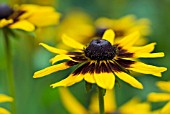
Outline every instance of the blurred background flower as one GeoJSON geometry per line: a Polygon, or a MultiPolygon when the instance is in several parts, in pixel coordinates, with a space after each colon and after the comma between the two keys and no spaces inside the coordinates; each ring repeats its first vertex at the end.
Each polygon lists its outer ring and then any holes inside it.
{"type": "MultiPolygon", "coordinates": [[[[138,98],[133,98],[128,101],[119,107],[117,107],[117,104],[115,98],[114,92],[110,90],[107,90],[106,93],[105,97],[104,95],[105,105],[105,110],[106,114],[152,114],[151,108],[149,103],[145,102],[141,102],[138,98]]],[[[63,104],[70,114],[99,114],[98,99],[98,97],[96,93],[92,96],[90,103],[88,108],[84,107],[69,91],[68,89],[64,88],[59,88],[61,99],[63,104]]]]}
{"type": "Polygon", "coordinates": [[[163,102],[168,101],[166,105],[164,106],[160,112],[162,114],[170,114],[170,107],[169,109],[170,105],[170,81],[159,81],[155,84],[164,92],[162,93],[151,92],[148,96],[148,100],[152,102],[163,102]]]}
{"type": "MultiPolygon", "coordinates": [[[[0,94],[0,103],[8,102],[12,102],[13,100],[14,99],[6,95],[2,94],[0,94]]],[[[9,111],[4,108],[0,107],[0,114],[11,114],[9,111]]]]}
{"type": "Polygon", "coordinates": [[[34,31],[35,29],[35,27],[40,27],[52,25],[57,24],[59,19],[60,15],[59,13],[55,12],[54,8],[48,6],[42,6],[30,4],[26,4],[18,6],[16,6],[13,8],[5,4],[1,4],[0,7],[1,12],[0,13],[0,28],[7,27],[14,29],[19,29],[27,31],[34,31]]]}

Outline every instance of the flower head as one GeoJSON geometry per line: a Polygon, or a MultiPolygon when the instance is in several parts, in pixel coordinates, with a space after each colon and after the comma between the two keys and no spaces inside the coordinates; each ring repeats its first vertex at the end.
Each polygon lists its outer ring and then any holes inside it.
{"type": "Polygon", "coordinates": [[[170,114],[170,81],[165,82],[167,81],[159,81],[158,83],[157,81],[157,85],[162,91],[163,89],[164,93],[159,93],[153,92],[148,95],[148,100],[154,102],[159,102],[168,101],[168,103],[164,106],[160,112],[162,114],[170,114]]]}
{"type": "Polygon", "coordinates": [[[7,27],[15,29],[19,29],[27,31],[32,31],[36,28],[34,27],[39,27],[51,25],[59,23],[58,22],[58,18],[59,20],[60,14],[56,12],[55,12],[54,8],[47,6],[41,6],[29,4],[24,4],[20,6],[13,8],[5,4],[0,4],[0,28],[7,27]]]}
{"type": "MultiPolygon", "coordinates": [[[[2,94],[0,94],[0,103],[5,102],[12,102],[14,100],[12,98],[6,95],[2,94]]],[[[0,114],[9,114],[11,113],[7,110],[1,107],[0,108],[0,114]]]]}
{"type": "Polygon", "coordinates": [[[104,31],[108,29],[112,29],[115,33],[115,36],[116,40],[120,40],[121,38],[130,34],[134,32],[135,31],[139,31],[141,35],[141,37],[137,43],[135,43],[139,45],[144,44],[146,44],[146,38],[143,38],[146,36],[150,34],[150,21],[147,19],[146,18],[136,19],[136,16],[134,15],[128,15],[123,17],[122,17],[118,19],[111,19],[103,17],[96,20],[96,36],[102,37],[101,36],[103,35],[104,31]]]}
{"type": "MultiPolygon", "coordinates": [[[[92,23],[92,19],[86,14],[82,12],[78,13],[76,12],[72,12],[61,21],[61,23],[57,29],[57,34],[60,38],[63,33],[64,33],[73,38],[77,41],[83,44],[85,44],[89,42],[93,39],[97,37],[101,38],[106,30],[108,29],[112,29],[115,33],[115,42],[117,42],[124,37],[136,31],[139,31],[141,35],[137,42],[136,41],[135,45],[142,45],[146,44],[147,40],[146,40],[145,36],[149,35],[151,30],[150,29],[150,21],[146,18],[137,19],[135,15],[129,15],[122,17],[118,19],[112,19],[104,17],[100,18],[95,21],[95,24],[92,23]]],[[[65,49],[65,48],[66,47],[61,44],[60,48],[61,47],[65,49]]]]}
{"type": "Polygon", "coordinates": [[[33,77],[36,78],[42,77],[57,71],[66,69],[72,66],[77,65],[77,69],[69,76],[65,79],[61,81],[51,85],[54,88],[60,86],[70,86],[84,79],[86,81],[90,83],[96,83],[100,87],[107,89],[113,89],[115,82],[115,76],[128,83],[134,87],[141,89],[143,88],[142,84],[130,75],[130,71],[133,71],[145,74],[151,74],[160,77],[162,72],[166,71],[166,68],[162,67],[158,67],[150,65],[145,64],[141,62],[135,61],[135,58],[148,58],[163,57],[165,53],[159,52],[161,53],[150,53],[153,51],[155,43],[147,44],[149,45],[137,47],[132,45],[139,39],[139,34],[140,33],[136,32],[124,38],[118,42],[114,44],[114,37],[115,35],[113,31],[109,29],[104,34],[102,38],[93,40],[86,47],[82,44],[75,41],[69,37],[63,34],[63,42],[67,45],[77,50],[73,52],[69,52],[65,50],[55,48],[42,43],[40,44],[48,50],[54,53],[59,54],[50,60],[53,64],[59,61],[63,60],[67,60],[69,61],[54,65],[53,65],[42,70],[35,72],[33,77]]]}
{"type": "MultiPolygon", "coordinates": [[[[116,101],[114,95],[112,91],[108,90],[106,91],[106,95],[104,96],[105,104],[104,103],[105,109],[105,113],[108,114],[151,114],[151,108],[149,104],[150,103],[144,102],[139,102],[141,101],[137,98],[134,98],[130,100],[126,103],[119,107],[117,107],[116,101]]],[[[94,95],[91,100],[89,108],[89,110],[84,107],[69,91],[68,89],[64,88],[59,88],[60,93],[62,102],[65,107],[69,112],[69,113],[74,114],[99,114],[99,109],[98,104],[97,95],[94,95]]]]}

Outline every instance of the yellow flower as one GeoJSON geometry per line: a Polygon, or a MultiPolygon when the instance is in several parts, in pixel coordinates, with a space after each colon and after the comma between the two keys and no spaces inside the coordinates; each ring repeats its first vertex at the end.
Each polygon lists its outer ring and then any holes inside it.
{"type": "Polygon", "coordinates": [[[111,19],[103,17],[104,18],[99,18],[96,22],[96,26],[97,30],[96,35],[100,37],[101,37],[106,29],[112,29],[115,33],[116,40],[120,40],[121,38],[130,34],[134,32],[135,31],[139,31],[141,35],[141,37],[137,43],[139,45],[147,44],[146,43],[146,38],[143,38],[146,36],[150,34],[150,22],[149,20],[145,18],[139,19],[137,20],[135,16],[136,15],[129,15],[125,16],[119,19],[111,19]]]}
{"type": "Polygon", "coordinates": [[[160,81],[156,83],[159,88],[165,92],[163,93],[159,93],[153,92],[148,95],[148,100],[154,102],[159,102],[168,101],[168,103],[161,109],[160,114],[170,114],[170,81],[165,82],[167,81],[160,81]]]}
{"type": "Polygon", "coordinates": [[[58,71],[66,69],[77,64],[78,68],[65,79],[61,81],[51,85],[54,88],[60,86],[70,86],[84,79],[86,81],[90,83],[96,83],[100,87],[106,89],[113,89],[115,82],[115,76],[128,83],[132,86],[136,88],[142,89],[143,85],[133,77],[130,75],[130,71],[133,71],[145,74],[151,74],[156,76],[161,77],[161,73],[167,70],[165,67],[159,67],[148,65],[138,61],[135,61],[136,58],[149,58],[164,57],[164,52],[156,53],[150,53],[154,50],[155,42],[144,46],[133,46],[140,36],[138,32],[133,33],[125,37],[117,43],[114,43],[114,37],[115,35],[113,31],[109,29],[103,35],[102,39],[94,39],[86,46],[72,39],[66,35],[63,35],[62,39],[65,44],[77,50],[73,52],[69,52],[65,50],[55,48],[42,43],[39,45],[41,45],[51,52],[57,54],[54,58],[51,59],[52,65],[62,60],[69,60],[59,64],[53,65],[42,70],[35,72],[33,78],[39,78],[45,76],[58,71]]]}
{"type": "MultiPolygon", "coordinates": [[[[77,41],[81,43],[85,44],[89,42],[94,38],[96,37],[100,37],[101,38],[106,29],[113,29],[111,30],[115,31],[115,42],[116,42],[122,38],[134,32],[135,31],[139,31],[141,35],[141,36],[135,44],[137,45],[141,45],[146,44],[147,40],[144,37],[150,34],[150,21],[147,19],[146,18],[138,19],[133,15],[128,15],[123,17],[119,19],[111,19],[103,17],[96,20],[95,24],[93,24],[92,20],[88,14],[81,12],[72,12],[62,20],[60,25],[59,26],[56,31],[57,33],[57,37],[59,41],[62,34],[64,33],[73,38],[77,41]]],[[[61,44],[61,46],[58,46],[63,48],[65,47],[61,44]]]]}
{"type": "Polygon", "coordinates": [[[57,24],[59,19],[60,15],[59,13],[55,12],[54,8],[47,6],[41,6],[30,4],[25,4],[18,6],[14,8],[11,7],[5,4],[1,4],[0,7],[0,28],[7,27],[14,29],[19,29],[27,31],[34,31],[35,29],[35,27],[40,27],[52,25],[57,24]]]}
{"type": "MultiPolygon", "coordinates": [[[[14,100],[12,98],[6,95],[2,94],[0,94],[0,103],[5,102],[12,102],[14,100]]],[[[0,114],[9,114],[11,113],[7,110],[1,107],[0,108],[0,114]]]]}
{"type": "MultiPolygon", "coordinates": [[[[106,94],[104,97],[105,105],[104,103],[105,109],[105,113],[108,114],[151,114],[151,109],[149,103],[145,102],[140,102],[140,100],[136,98],[134,98],[129,101],[118,108],[116,105],[116,103],[114,95],[112,91],[108,90],[107,89],[106,94]]],[[[98,102],[98,98],[97,95],[93,97],[92,98],[88,111],[82,104],[78,102],[74,96],[70,93],[68,89],[64,88],[59,88],[61,99],[63,104],[70,114],[99,114],[98,102]]]]}

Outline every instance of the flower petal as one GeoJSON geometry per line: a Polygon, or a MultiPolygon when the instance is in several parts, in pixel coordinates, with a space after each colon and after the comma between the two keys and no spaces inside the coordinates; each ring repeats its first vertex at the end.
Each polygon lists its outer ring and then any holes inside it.
{"type": "Polygon", "coordinates": [[[66,54],[68,51],[60,49],[58,49],[56,48],[43,43],[40,43],[40,45],[47,49],[49,51],[56,54],[66,54]]]}
{"type": "Polygon", "coordinates": [[[57,55],[51,59],[50,62],[53,64],[59,61],[64,60],[74,60],[67,55],[57,55]]]}
{"type": "Polygon", "coordinates": [[[133,56],[137,58],[151,58],[164,57],[164,53],[162,52],[158,52],[160,53],[134,53],[134,55],[133,56]]]}
{"type": "Polygon", "coordinates": [[[14,20],[10,19],[8,20],[4,19],[0,19],[0,28],[4,27],[14,22],[12,21],[14,20]]]}
{"type": "Polygon", "coordinates": [[[116,110],[116,104],[115,93],[111,90],[107,90],[106,93],[106,95],[104,97],[105,104],[104,102],[105,108],[106,113],[107,112],[111,112],[115,110],[116,110]]]}
{"type": "Polygon", "coordinates": [[[39,27],[49,26],[50,25],[54,25],[58,23],[60,15],[59,13],[52,11],[50,12],[34,12],[27,20],[35,25],[39,27]],[[46,15],[47,14],[49,15],[46,15]]]}
{"type": "Polygon", "coordinates": [[[140,102],[138,98],[134,98],[130,100],[126,103],[122,105],[119,109],[121,114],[136,114],[136,111],[138,111],[137,114],[150,114],[151,112],[151,108],[149,103],[145,102],[140,102]]]}
{"type": "Polygon", "coordinates": [[[64,79],[56,83],[49,85],[53,88],[61,86],[66,87],[66,86],[70,86],[76,83],[81,81],[82,79],[83,81],[83,75],[79,74],[80,75],[75,75],[71,74],[71,75],[64,79]]]}
{"type": "Polygon", "coordinates": [[[68,46],[72,48],[78,49],[82,50],[85,46],[82,44],[76,41],[64,34],[62,37],[63,43],[68,46]]]}
{"type": "Polygon", "coordinates": [[[149,94],[147,98],[149,101],[155,102],[159,102],[166,101],[170,100],[170,94],[168,93],[157,93],[153,92],[149,94]]]}
{"type": "Polygon", "coordinates": [[[104,39],[108,41],[113,45],[114,43],[115,34],[112,29],[109,29],[105,31],[103,36],[102,39],[104,39]]]}
{"type": "Polygon", "coordinates": [[[160,112],[162,113],[160,114],[169,114],[170,112],[170,100],[162,109],[160,112]]]}
{"type": "Polygon", "coordinates": [[[86,73],[84,75],[84,80],[90,83],[95,83],[94,74],[86,73]]]}
{"type": "Polygon", "coordinates": [[[11,114],[9,111],[5,109],[0,107],[0,114],[11,114]]]}
{"type": "Polygon", "coordinates": [[[63,103],[65,107],[68,111],[70,114],[88,114],[88,112],[83,105],[79,103],[75,97],[71,94],[67,88],[59,88],[61,98],[63,103]]]}
{"type": "Polygon", "coordinates": [[[33,78],[38,78],[43,77],[52,73],[57,72],[57,71],[66,69],[72,66],[67,65],[66,61],[65,63],[62,63],[48,67],[39,71],[35,72],[33,78]]]}
{"type": "Polygon", "coordinates": [[[160,81],[155,84],[160,88],[160,89],[165,91],[170,92],[170,81],[166,82],[167,81],[160,81]]]}
{"type": "Polygon", "coordinates": [[[116,76],[117,76],[122,80],[126,82],[132,86],[139,89],[143,89],[143,85],[133,77],[127,74],[128,73],[120,72],[115,72],[116,76]]]}
{"type": "Polygon", "coordinates": [[[110,73],[106,73],[108,72],[102,73],[103,72],[99,73],[94,73],[94,78],[98,86],[105,89],[112,89],[114,87],[115,81],[115,77],[113,73],[112,72],[110,73]]]}
{"type": "Polygon", "coordinates": [[[149,53],[153,51],[155,47],[156,43],[151,43],[149,44],[144,46],[136,47],[132,47],[128,49],[130,52],[137,53],[149,53]]]}
{"type": "Polygon", "coordinates": [[[27,31],[34,31],[35,30],[35,26],[31,23],[25,20],[20,20],[10,25],[9,27],[15,29],[19,29],[27,31]]]}
{"type": "Polygon", "coordinates": [[[127,68],[130,70],[141,73],[146,74],[151,74],[159,77],[163,76],[160,74],[168,69],[164,67],[158,67],[150,65],[145,64],[141,62],[136,62],[129,67],[131,68],[127,68]]]}
{"type": "Polygon", "coordinates": [[[139,38],[140,37],[140,33],[138,32],[134,32],[129,35],[123,38],[121,39],[123,40],[118,41],[117,44],[118,44],[124,48],[127,49],[136,43],[136,42],[139,38]]]}
{"type": "Polygon", "coordinates": [[[3,94],[0,94],[0,103],[3,102],[12,102],[13,100],[13,98],[3,94]]]}

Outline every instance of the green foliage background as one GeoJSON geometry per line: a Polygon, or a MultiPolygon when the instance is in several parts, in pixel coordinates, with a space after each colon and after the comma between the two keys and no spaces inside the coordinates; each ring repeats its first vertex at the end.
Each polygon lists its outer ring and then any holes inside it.
{"type": "MultiPolygon", "coordinates": [[[[71,68],[65,72],[59,72],[43,78],[37,79],[32,78],[34,72],[38,70],[46,67],[50,65],[49,59],[55,55],[48,52],[37,44],[39,43],[35,42],[36,38],[32,34],[21,31],[16,31],[19,37],[15,38],[11,38],[13,49],[12,47],[13,56],[15,77],[16,91],[17,96],[15,100],[17,104],[17,114],[69,114],[64,108],[60,100],[60,97],[57,88],[53,89],[49,87],[50,84],[60,80],[66,77],[71,71],[71,68]]],[[[152,24],[151,26],[152,30],[152,34],[148,38],[149,42],[157,42],[155,52],[164,51],[166,56],[164,58],[152,59],[142,59],[147,63],[155,65],[164,66],[170,68],[169,60],[170,61],[170,22],[170,12],[169,14],[170,6],[170,0],[59,0],[54,2],[53,6],[63,15],[68,14],[71,10],[75,9],[82,10],[88,13],[94,19],[98,18],[103,16],[111,18],[118,18],[128,14],[135,14],[139,18],[145,17],[151,20],[152,24]]],[[[166,71],[168,72],[163,73],[163,77],[159,78],[149,75],[141,75],[136,78],[143,83],[145,89],[141,90],[135,89],[123,82],[119,81],[121,85],[120,88],[117,83],[115,87],[116,93],[116,97],[118,106],[119,106],[134,96],[139,96],[142,100],[146,100],[146,96],[153,91],[159,91],[159,89],[155,86],[155,82],[159,80],[170,80],[170,71],[166,71]]],[[[1,32],[0,34],[0,93],[4,93],[8,94],[8,85],[6,75],[6,67],[4,47],[4,40],[1,32]]],[[[86,107],[88,107],[89,100],[91,93],[86,93],[84,82],[80,82],[68,88],[72,91],[72,92],[82,104],[86,107]]],[[[157,109],[163,105],[163,103],[153,103],[153,109],[157,109]]],[[[24,1],[18,1],[21,3],[34,3],[37,1],[22,0],[24,1]]],[[[9,103],[4,103],[5,107],[9,108],[9,103]]],[[[1,0],[1,3],[9,2],[5,0],[1,0]]],[[[54,38],[53,34],[48,38],[54,38]]],[[[52,42],[51,44],[56,44],[52,42]]]]}

